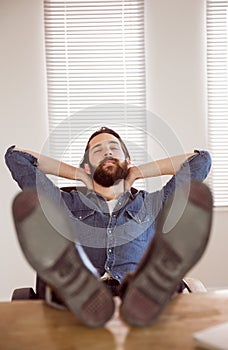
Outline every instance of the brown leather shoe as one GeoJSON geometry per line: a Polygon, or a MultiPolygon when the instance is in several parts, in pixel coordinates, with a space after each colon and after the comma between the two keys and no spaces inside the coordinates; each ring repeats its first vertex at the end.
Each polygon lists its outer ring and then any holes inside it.
{"type": "Polygon", "coordinates": [[[178,284],[185,275],[188,270],[192,268],[202,255],[207,245],[210,233],[212,217],[212,196],[208,187],[201,183],[193,182],[190,186],[179,188],[174,195],[165,205],[158,217],[155,236],[141,262],[127,286],[123,296],[123,300],[121,308],[121,314],[128,323],[138,326],[146,326],[152,324],[159,316],[175,291],[178,284]],[[164,233],[164,228],[168,232],[164,233]],[[182,211],[182,215],[178,214],[182,211]]]}
{"type": "Polygon", "coordinates": [[[89,270],[85,263],[85,258],[81,258],[82,254],[72,241],[64,237],[63,232],[67,232],[68,237],[71,229],[68,218],[62,210],[44,196],[39,195],[39,198],[35,191],[29,190],[18,194],[13,203],[13,215],[19,242],[26,258],[31,265],[37,272],[40,277],[49,285],[72,313],[87,326],[94,327],[99,327],[104,325],[111,317],[114,311],[114,302],[111,294],[104,284],[89,270]],[[42,199],[42,205],[38,199],[42,199]]]}

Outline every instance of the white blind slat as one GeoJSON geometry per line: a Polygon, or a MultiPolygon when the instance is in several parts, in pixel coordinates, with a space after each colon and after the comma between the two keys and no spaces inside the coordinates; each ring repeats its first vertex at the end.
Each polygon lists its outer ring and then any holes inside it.
{"type": "Polygon", "coordinates": [[[210,183],[213,190],[214,198],[214,204],[217,206],[228,206],[228,1],[214,0],[207,0],[207,69],[208,113],[209,145],[212,156],[213,163],[211,176],[210,177],[210,183]]]}

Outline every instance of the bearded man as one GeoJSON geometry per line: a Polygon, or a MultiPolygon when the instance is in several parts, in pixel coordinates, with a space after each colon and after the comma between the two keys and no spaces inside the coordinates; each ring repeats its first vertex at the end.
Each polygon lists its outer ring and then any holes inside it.
{"type": "Polygon", "coordinates": [[[58,296],[58,303],[64,305],[86,325],[94,327],[103,326],[112,315],[114,310],[113,296],[119,296],[122,300],[122,315],[128,323],[139,326],[145,326],[155,322],[188,270],[198,261],[205,249],[210,233],[212,210],[212,200],[210,190],[202,182],[208,174],[211,164],[211,159],[208,151],[197,151],[136,166],[132,166],[130,155],[124,142],[115,131],[107,127],[102,127],[89,138],[80,167],[76,167],[37,153],[12,146],[7,150],[5,158],[12,175],[23,191],[14,199],[13,212],[18,238],[27,260],[51,289],[51,293],[58,296]],[[138,179],[163,175],[173,175],[162,189],[154,192],[138,191],[131,186],[138,179]],[[56,187],[46,174],[82,181],[87,191],[82,192],[76,189],[66,192],[56,187]],[[165,234],[163,228],[165,223],[169,230],[165,234]],[[179,207],[181,213],[180,217],[175,217],[179,207]]]}

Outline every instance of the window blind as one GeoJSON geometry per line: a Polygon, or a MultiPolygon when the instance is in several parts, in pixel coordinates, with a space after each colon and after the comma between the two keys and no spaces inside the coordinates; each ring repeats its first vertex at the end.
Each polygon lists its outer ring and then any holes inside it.
{"type": "Polygon", "coordinates": [[[140,163],[145,161],[146,137],[145,138],[146,118],[144,111],[146,105],[145,96],[145,66],[144,43],[144,0],[100,0],[96,1],[80,0],[44,0],[44,14],[48,101],[49,126],[50,132],[49,143],[50,153],[54,157],[75,165],[79,164],[87,141],[91,133],[103,125],[113,128],[119,133],[128,146],[134,161],[140,163]]]}
{"type": "Polygon", "coordinates": [[[210,180],[214,195],[214,204],[217,206],[228,206],[228,0],[207,0],[207,74],[208,112],[209,145],[212,156],[213,165],[210,180]]]}

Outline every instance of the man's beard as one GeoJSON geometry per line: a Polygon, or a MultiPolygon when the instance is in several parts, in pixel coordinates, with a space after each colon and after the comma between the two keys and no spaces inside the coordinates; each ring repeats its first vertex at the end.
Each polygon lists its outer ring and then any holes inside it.
{"type": "Polygon", "coordinates": [[[125,179],[128,173],[128,165],[127,161],[125,161],[121,163],[118,159],[110,157],[107,157],[103,160],[102,160],[100,164],[95,169],[90,163],[90,168],[92,175],[94,181],[104,187],[110,187],[117,184],[123,179],[125,179]],[[112,160],[114,165],[110,165],[110,167],[107,163],[104,167],[105,162],[109,160],[112,160]]]}

